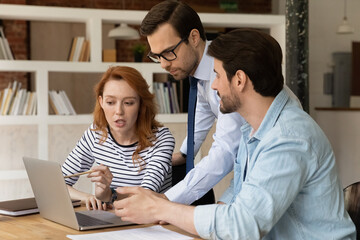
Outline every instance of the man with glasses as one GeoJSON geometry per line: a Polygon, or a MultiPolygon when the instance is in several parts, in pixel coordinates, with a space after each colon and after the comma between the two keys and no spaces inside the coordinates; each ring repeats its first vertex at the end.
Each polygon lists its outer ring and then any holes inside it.
{"type": "MultiPolygon", "coordinates": [[[[202,159],[192,170],[188,172],[185,178],[164,194],[171,201],[187,204],[191,204],[206,194],[204,198],[194,203],[194,205],[214,203],[214,196],[212,190],[208,192],[211,188],[232,170],[238,147],[238,142],[242,133],[239,130],[244,120],[237,114],[222,114],[219,110],[219,98],[216,92],[210,88],[215,76],[213,69],[214,59],[206,54],[210,42],[206,40],[204,29],[197,13],[187,5],[178,1],[163,1],[152,8],[145,17],[141,25],[140,31],[142,35],[146,36],[151,49],[148,57],[170,73],[177,80],[182,80],[186,81],[189,76],[197,78],[197,95],[194,132],[194,139],[193,150],[195,156],[217,118],[216,131],[213,136],[214,140],[207,156],[202,159]]],[[[188,149],[186,137],[179,152],[173,154],[173,175],[181,168],[185,172],[184,165],[188,149]]]]}

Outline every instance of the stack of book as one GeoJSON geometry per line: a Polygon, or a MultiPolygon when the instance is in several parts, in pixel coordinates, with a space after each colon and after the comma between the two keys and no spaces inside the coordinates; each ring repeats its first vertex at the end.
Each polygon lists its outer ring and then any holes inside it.
{"type": "Polygon", "coordinates": [[[5,36],[3,29],[3,26],[0,26],[0,59],[9,60],[14,60],[14,57],[12,52],[8,41],[6,37],[5,36]]]}
{"type": "Polygon", "coordinates": [[[157,103],[158,103],[159,109],[159,113],[178,113],[182,112],[180,110],[178,97],[177,84],[176,82],[166,81],[168,82],[154,82],[153,85],[157,103]]]}
{"type": "Polygon", "coordinates": [[[74,37],[72,41],[71,48],[69,54],[68,61],[81,62],[88,62],[90,59],[90,43],[89,41],[85,39],[85,37],[80,36],[78,37],[74,37]]]}
{"type": "Polygon", "coordinates": [[[21,89],[21,83],[16,81],[12,82],[14,83],[9,83],[8,87],[0,91],[0,115],[35,115],[37,110],[36,92],[30,92],[25,89],[21,89]]]}
{"type": "Polygon", "coordinates": [[[61,90],[62,91],[57,91],[51,90],[53,91],[49,91],[49,100],[51,108],[56,115],[76,115],[76,112],[73,107],[65,91],[61,90]]]}

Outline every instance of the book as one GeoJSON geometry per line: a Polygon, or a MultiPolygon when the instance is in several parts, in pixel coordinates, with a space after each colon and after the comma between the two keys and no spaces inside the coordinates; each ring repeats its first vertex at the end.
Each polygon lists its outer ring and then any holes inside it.
{"type": "Polygon", "coordinates": [[[11,83],[9,83],[8,87],[2,90],[2,97],[0,103],[1,101],[0,111],[0,115],[2,115],[3,110],[4,112],[5,102],[8,94],[9,88],[10,90],[11,83]]]}
{"type": "Polygon", "coordinates": [[[83,37],[77,37],[76,45],[74,55],[72,61],[78,62],[79,60],[80,55],[83,44],[85,38],[83,37]]]}
{"type": "Polygon", "coordinates": [[[74,37],[72,40],[71,48],[70,53],[68,59],[68,61],[73,61],[75,51],[76,47],[77,37],[74,37]]]}
{"type": "Polygon", "coordinates": [[[37,111],[37,96],[36,92],[33,92],[33,95],[30,107],[30,111],[28,115],[36,115],[37,111]]]}
{"type": "Polygon", "coordinates": [[[23,94],[24,96],[21,97],[25,99],[25,105],[20,107],[20,106],[19,104],[19,108],[17,112],[17,115],[26,115],[26,111],[29,105],[30,99],[31,96],[32,98],[33,93],[25,90],[25,88],[23,94]]]}
{"type": "Polygon", "coordinates": [[[3,37],[0,36],[0,50],[2,58],[1,59],[7,60],[8,58],[5,48],[5,43],[3,37]]]}
{"type": "Polygon", "coordinates": [[[6,59],[10,60],[14,60],[13,54],[10,48],[9,42],[8,41],[5,36],[3,29],[3,26],[0,26],[0,34],[2,38],[3,48],[3,50],[6,56],[6,59]]]}
{"type": "Polygon", "coordinates": [[[64,112],[61,107],[60,103],[58,99],[56,91],[52,90],[53,91],[49,91],[49,95],[52,103],[54,104],[54,109],[53,107],[54,112],[58,115],[63,115],[64,113],[64,112]]]}
{"type": "Polygon", "coordinates": [[[81,62],[85,61],[85,54],[87,46],[87,40],[84,40],[82,45],[81,48],[79,57],[78,61],[81,62]]]}
{"type": "Polygon", "coordinates": [[[63,100],[62,95],[61,97],[60,92],[55,91],[54,95],[55,97],[55,101],[57,101],[59,105],[60,111],[62,115],[70,115],[70,111],[67,108],[64,101],[63,100]]]}
{"type": "Polygon", "coordinates": [[[4,50],[2,38],[0,36],[0,59],[1,59],[5,60],[6,58],[6,52],[4,52],[3,48],[4,50]]]}
{"type": "MultiPolygon", "coordinates": [[[[0,214],[4,215],[13,216],[19,216],[37,213],[40,211],[38,210],[35,198],[23,198],[25,199],[20,199],[0,202],[0,214]]],[[[81,201],[79,200],[72,200],[73,206],[77,207],[81,205],[81,201]]]]}
{"type": "Polygon", "coordinates": [[[14,60],[14,57],[12,51],[11,51],[9,43],[7,39],[5,38],[3,38],[4,45],[6,53],[7,56],[9,60],[14,60]]]}
{"type": "Polygon", "coordinates": [[[103,52],[103,62],[116,62],[116,49],[104,49],[103,52]]]}
{"type": "Polygon", "coordinates": [[[89,62],[90,60],[90,41],[86,41],[86,48],[84,56],[84,60],[85,62],[89,62]]]}
{"type": "Polygon", "coordinates": [[[17,113],[17,115],[25,115],[24,111],[29,103],[28,104],[29,99],[29,95],[31,95],[33,94],[25,89],[23,89],[23,94],[21,96],[19,106],[17,113]]]}
{"type": "Polygon", "coordinates": [[[53,111],[56,115],[59,115],[59,111],[55,103],[55,100],[52,95],[52,93],[50,90],[49,95],[49,100],[50,106],[53,111]]]}
{"type": "Polygon", "coordinates": [[[59,91],[59,93],[62,98],[63,102],[64,102],[67,109],[70,115],[76,115],[76,113],[66,93],[64,90],[60,90],[62,91],[59,91]]]}
{"type": "Polygon", "coordinates": [[[11,109],[11,112],[9,112],[9,115],[18,115],[20,104],[21,100],[23,96],[23,94],[26,94],[26,90],[24,89],[19,89],[16,94],[15,98],[14,99],[13,105],[11,109]]]}
{"type": "Polygon", "coordinates": [[[2,115],[7,115],[8,110],[10,105],[11,97],[12,99],[13,92],[11,88],[8,88],[6,92],[6,95],[5,100],[3,104],[2,115]]]}
{"type": "Polygon", "coordinates": [[[175,113],[180,113],[179,103],[177,93],[177,86],[176,82],[172,82],[172,88],[173,98],[172,98],[174,106],[175,106],[175,113]]]}

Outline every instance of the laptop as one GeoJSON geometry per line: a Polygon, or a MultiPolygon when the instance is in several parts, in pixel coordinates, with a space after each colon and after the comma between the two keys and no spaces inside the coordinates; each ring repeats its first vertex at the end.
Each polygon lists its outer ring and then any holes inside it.
{"type": "Polygon", "coordinates": [[[48,161],[26,157],[24,157],[23,160],[37,204],[41,216],[46,219],[66,226],[78,230],[86,230],[111,227],[130,225],[135,223],[123,221],[113,213],[108,211],[98,210],[74,211],[73,205],[62,173],[60,164],[56,162],[48,161]]]}

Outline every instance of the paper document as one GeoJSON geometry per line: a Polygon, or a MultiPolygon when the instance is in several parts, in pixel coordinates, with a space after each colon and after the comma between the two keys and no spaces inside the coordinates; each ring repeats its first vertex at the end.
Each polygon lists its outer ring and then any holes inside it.
{"type": "Polygon", "coordinates": [[[124,230],[115,231],[99,233],[88,234],[74,235],[67,235],[67,237],[73,240],[120,240],[118,239],[127,240],[188,240],[194,238],[166,229],[159,225],[155,225],[155,226],[143,228],[128,229],[124,230]]]}

